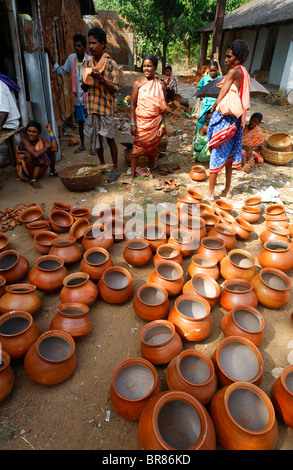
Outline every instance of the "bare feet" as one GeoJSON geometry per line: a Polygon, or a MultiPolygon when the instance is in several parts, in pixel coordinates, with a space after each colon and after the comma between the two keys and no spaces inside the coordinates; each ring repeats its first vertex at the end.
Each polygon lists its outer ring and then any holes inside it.
{"type": "Polygon", "coordinates": [[[204,197],[204,199],[212,201],[215,200],[215,196],[214,193],[208,192],[204,197]]]}
{"type": "Polygon", "coordinates": [[[220,196],[225,197],[229,199],[232,197],[231,191],[229,190],[223,190],[220,195],[220,196]]]}
{"type": "Polygon", "coordinates": [[[31,186],[35,189],[41,189],[42,187],[39,182],[35,180],[36,181],[31,181],[31,186]]]}

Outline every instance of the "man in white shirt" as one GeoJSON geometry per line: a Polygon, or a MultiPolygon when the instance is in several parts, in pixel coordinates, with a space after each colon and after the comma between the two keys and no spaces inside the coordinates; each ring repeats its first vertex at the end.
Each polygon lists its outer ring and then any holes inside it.
{"type": "Polygon", "coordinates": [[[17,129],[19,126],[20,113],[17,107],[16,100],[9,88],[0,78],[0,130],[5,129],[17,129]]]}
{"type": "Polygon", "coordinates": [[[83,67],[86,61],[92,57],[86,53],[87,45],[86,38],[81,34],[75,34],[73,37],[73,41],[75,53],[70,54],[65,62],[62,66],[55,62],[49,49],[45,47],[45,51],[48,55],[48,57],[53,67],[53,71],[58,75],[63,77],[71,72],[72,84],[72,88],[75,98],[75,117],[79,125],[80,146],[75,152],[76,154],[85,150],[84,141],[84,123],[86,120],[87,113],[86,108],[87,94],[81,89],[83,67]]]}

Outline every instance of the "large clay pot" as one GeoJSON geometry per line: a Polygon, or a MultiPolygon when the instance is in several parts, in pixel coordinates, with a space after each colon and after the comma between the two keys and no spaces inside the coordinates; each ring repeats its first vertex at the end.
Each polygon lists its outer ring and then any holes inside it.
{"type": "Polygon", "coordinates": [[[2,349],[1,353],[0,368],[0,403],[2,403],[9,395],[13,389],[15,381],[14,374],[12,369],[10,365],[10,357],[8,353],[2,349]]]}
{"type": "Polygon", "coordinates": [[[14,284],[6,286],[6,291],[4,295],[0,298],[0,313],[4,313],[15,310],[23,310],[29,312],[32,316],[38,312],[41,306],[41,300],[40,296],[36,292],[36,286],[31,284],[20,283],[22,284],[14,284]]]}
{"type": "Polygon", "coordinates": [[[49,221],[48,220],[40,219],[41,220],[34,221],[27,224],[28,234],[33,237],[38,233],[45,231],[49,231],[50,229],[49,221]]]}
{"type": "Polygon", "coordinates": [[[29,263],[26,257],[25,257],[14,250],[4,250],[0,255],[0,273],[6,280],[7,284],[17,283],[23,279],[26,275],[29,269],[29,263]]]}
{"type": "Polygon", "coordinates": [[[174,305],[169,314],[168,319],[171,322],[175,325],[176,330],[183,339],[190,341],[201,341],[209,336],[212,330],[213,322],[210,312],[210,304],[202,297],[191,294],[184,294],[176,298],[174,305]]]}
{"type": "Polygon", "coordinates": [[[218,267],[217,260],[203,256],[199,254],[197,254],[192,256],[190,265],[188,267],[188,273],[192,279],[193,275],[200,274],[205,274],[211,277],[216,280],[219,278],[220,272],[218,267]]]}
{"type": "Polygon", "coordinates": [[[268,226],[265,230],[260,233],[259,237],[263,244],[269,241],[283,241],[289,243],[290,243],[289,232],[289,230],[283,227],[274,226],[272,225],[273,226],[268,226]]]}
{"type": "Polygon", "coordinates": [[[59,330],[50,330],[41,335],[37,340],[30,348],[26,354],[24,360],[24,366],[27,373],[32,380],[44,385],[56,385],[68,379],[73,373],[76,367],[76,362],[75,343],[73,338],[66,332],[59,330]]]}
{"type": "Polygon", "coordinates": [[[265,322],[263,317],[255,308],[245,305],[240,305],[232,310],[227,312],[224,316],[221,323],[221,327],[225,337],[232,336],[239,336],[244,337],[248,339],[257,346],[259,347],[262,343],[264,339],[264,332],[265,322]]]}
{"type": "Polygon", "coordinates": [[[221,388],[237,381],[243,381],[252,383],[256,385],[260,385],[263,375],[263,360],[260,352],[256,345],[246,338],[241,336],[229,336],[222,340],[212,355],[218,381],[221,388]]]}
{"type": "Polygon", "coordinates": [[[159,212],[156,222],[157,225],[165,232],[167,236],[170,236],[170,234],[173,229],[177,229],[179,223],[177,215],[176,215],[171,212],[163,211],[164,212],[159,212]]]}
{"type": "Polygon", "coordinates": [[[2,252],[10,249],[10,242],[8,238],[5,234],[1,233],[0,234],[0,253],[2,253],[2,252]]]}
{"type": "Polygon", "coordinates": [[[182,219],[180,227],[191,232],[192,234],[193,240],[198,244],[201,239],[207,235],[208,227],[205,220],[204,215],[210,216],[211,215],[212,217],[212,214],[203,214],[203,216],[202,217],[196,216],[186,215],[188,216],[183,216],[182,219]]]}
{"type": "Polygon", "coordinates": [[[60,292],[60,299],[61,303],[80,303],[85,305],[90,306],[95,302],[97,298],[99,293],[98,288],[95,283],[90,280],[88,274],[83,272],[75,272],[65,277],[63,281],[63,287],[60,292]]]}
{"type": "Polygon", "coordinates": [[[150,399],[161,391],[161,386],[156,369],[150,362],[142,358],[134,358],[123,360],[115,369],[112,375],[110,391],[110,399],[113,407],[118,414],[123,417],[130,420],[138,420],[146,404],[150,399]]]}
{"type": "Polygon", "coordinates": [[[84,234],[82,240],[82,246],[85,251],[91,248],[96,247],[100,247],[109,250],[113,245],[114,241],[112,233],[108,230],[102,225],[93,224],[95,225],[90,225],[86,230],[85,228],[84,234]]]}
{"type": "Polygon", "coordinates": [[[245,250],[236,249],[229,252],[227,256],[220,261],[220,271],[222,276],[225,280],[236,279],[242,279],[250,281],[256,272],[255,258],[252,254],[245,250]]]}
{"type": "Polygon", "coordinates": [[[271,391],[271,399],[277,414],[287,426],[293,427],[293,365],[289,364],[282,370],[280,375],[275,381],[272,386],[271,391]]]}
{"type": "Polygon", "coordinates": [[[262,268],[258,274],[251,279],[251,283],[254,291],[258,299],[259,303],[265,307],[274,309],[279,308],[285,305],[290,301],[291,295],[291,281],[289,277],[282,271],[278,269],[274,268],[262,268]]]}
{"type": "Polygon", "coordinates": [[[226,450],[275,450],[278,440],[278,428],[274,408],[272,403],[266,393],[257,386],[248,382],[242,382],[240,381],[220,389],[214,396],[211,402],[209,410],[216,432],[217,440],[222,447],[226,450]]]}
{"type": "Polygon", "coordinates": [[[64,279],[68,274],[67,270],[62,259],[58,257],[51,255],[44,255],[37,259],[34,266],[29,273],[29,279],[30,283],[36,286],[40,290],[47,293],[52,293],[57,291],[62,288],[64,279]]]}
{"type": "Polygon", "coordinates": [[[275,241],[268,241],[264,243],[264,246],[258,256],[258,261],[262,268],[268,267],[272,268],[276,268],[286,272],[290,271],[293,267],[293,251],[290,250],[290,243],[283,241],[277,240],[275,241]]]}
{"type": "Polygon", "coordinates": [[[219,298],[221,292],[220,287],[216,280],[209,276],[205,274],[195,274],[183,287],[183,294],[194,294],[204,298],[210,305],[211,309],[215,307],[219,298]]]}
{"type": "Polygon", "coordinates": [[[283,218],[284,214],[286,213],[285,206],[282,204],[274,204],[267,206],[265,209],[265,216],[269,216],[277,218],[283,218]]]}
{"type": "Polygon", "coordinates": [[[210,238],[211,237],[217,237],[221,239],[224,243],[227,250],[229,250],[235,247],[236,243],[236,230],[230,225],[221,223],[217,223],[214,227],[209,233],[210,238]]]}
{"type": "Polygon", "coordinates": [[[229,213],[224,210],[220,209],[219,209],[217,213],[219,218],[219,221],[222,223],[230,224],[232,225],[235,221],[235,217],[234,217],[229,213]]]}
{"type": "Polygon", "coordinates": [[[174,246],[179,249],[182,256],[184,258],[194,253],[194,250],[198,247],[199,241],[199,240],[196,241],[188,230],[186,230],[179,228],[181,229],[176,229],[171,232],[170,237],[168,240],[168,243],[174,246]]]}
{"type": "Polygon", "coordinates": [[[232,223],[232,227],[235,229],[236,233],[236,238],[241,240],[245,240],[249,239],[254,230],[253,226],[248,222],[240,217],[236,217],[234,221],[232,223]]]}
{"type": "Polygon", "coordinates": [[[211,400],[217,390],[217,379],[214,366],[212,360],[206,354],[196,350],[188,349],[183,351],[169,362],[166,372],[166,378],[168,389],[173,390],[179,390],[188,393],[198,399],[202,404],[207,405],[211,400]]]}
{"type": "Polygon", "coordinates": [[[262,209],[263,205],[262,198],[259,196],[252,196],[244,200],[244,205],[249,206],[254,206],[258,207],[262,209]]]}
{"type": "Polygon", "coordinates": [[[50,215],[49,222],[52,230],[55,232],[61,233],[69,231],[74,222],[74,219],[69,212],[62,210],[52,210],[51,214],[50,215]]]}
{"type": "Polygon", "coordinates": [[[112,266],[103,272],[102,276],[99,281],[98,285],[100,296],[103,300],[109,303],[120,304],[127,302],[132,296],[134,291],[134,285],[129,271],[122,267],[116,266],[112,266]]]}
{"type": "Polygon", "coordinates": [[[89,334],[92,330],[92,323],[90,319],[88,314],[89,310],[89,306],[79,303],[62,303],[57,308],[57,313],[51,322],[50,327],[51,330],[61,330],[67,332],[75,340],[83,337],[89,334]]]}
{"type": "Polygon", "coordinates": [[[212,207],[217,214],[221,211],[226,211],[230,215],[233,209],[233,205],[230,203],[226,201],[221,199],[216,199],[218,200],[215,200],[212,207]]]}
{"type": "Polygon", "coordinates": [[[150,243],[150,247],[153,253],[155,253],[158,247],[159,246],[167,243],[167,236],[163,229],[157,225],[153,224],[150,224],[145,226],[143,233],[143,237],[150,243]]]}
{"type": "Polygon", "coordinates": [[[191,170],[189,174],[190,178],[194,181],[202,181],[206,179],[206,174],[205,167],[202,165],[194,165],[191,170]]]}
{"type": "Polygon", "coordinates": [[[123,219],[119,218],[113,218],[113,219],[106,222],[105,225],[105,229],[109,231],[112,234],[114,242],[119,242],[124,240],[125,238],[125,231],[126,223],[123,219]]]}
{"type": "Polygon", "coordinates": [[[188,393],[170,390],[159,393],[147,402],[141,414],[138,425],[138,440],[140,449],[147,450],[184,450],[215,450],[216,446],[216,439],[214,427],[211,419],[204,406],[198,400],[188,393]]]}
{"type": "Polygon", "coordinates": [[[58,235],[53,232],[44,230],[46,231],[37,232],[34,236],[34,243],[33,245],[35,250],[44,255],[48,254],[52,246],[52,241],[56,239],[58,239],[58,235]]]}
{"type": "Polygon", "coordinates": [[[3,350],[7,352],[12,360],[18,359],[24,356],[30,347],[36,340],[39,337],[40,333],[39,327],[34,323],[32,315],[30,313],[23,311],[11,311],[4,314],[0,317],[0,342],[3,350]]]}
{"type": "Polygon", "coordinates": [[[39,220],[44,218],[43,211],[43,210],[40,206],[34,205],[35,206],[25,208],[25,209],[20,212],[19,218],[23,225],[27,226],[27,224],[34,221],[39,220]]]}
{"type": "Polygon", "coordinates": [[[0,275],[0,298],[5,294],[6,288],[6,280],[4,276],[0,275]]]}
{"type": "Polygon", "coordinates": [[[88,221],[90,218],[90,209],[87,207],[72,207],[70,210],[70,214],[71,214],[75,221],[81,218],[86,218],[88,221]]]}
{"type": "Polygon", "coordinates": [[[50,249],[49,254],[57,256],[63,259],[65,265],[70,265],[75,263],[81,259],[83,255],[81,248],[77,245],[75,237],[59,237],[56,239],[52,240],[50,249]]]}
{"type": "Polygon", "coordinates": [[[193,203],[191,204],[197,203],[201,203],[203,199],[203,195],[197,191],[193,189],[189,188],[191,189],[187,189],[186,193],[184,196],[183,200],[184,200],[188,203],[193,203]]]}
{"type": "Polygon", "coordinates": [[[147,321],[151,321],[165,318],[168,314],[170,309],[170,303],[167,290],[162,286],[157,284],[147,283],[139,287],[133,301],[133,309],[138,316],[143,319],[147,321]]]}
{"type": "Polygon", "coordinates": [[[183,263],[183,258],[180,252],[180,249],[172,245],[167,243],[159,246],[153,259],[154,267],[157,263],[161,261],[172,261],[177,262],[181,267],[183,263]]]}
{"type": "Polygon", "coordinates": [[[218,262],[220,262],[227,254],[227,250],[223,241],[223,240],[217,237],[211,237],[207,236],[209,237],[204,237],[201,241],[199,246],[196,251],[196,253],[204,257],[212,258],[218,262]]]}
{"type": "Polygon", "coordinates": [[[87,250],[84,254],[80,264],[80,271],[88,274],[91,281],[95,282],[99,280],[106,269],[113,266],[113,262],[110,256],[108,251],[103,248],[99,247],[94,247],[87,250]]]}
{"type": "Polygon", "coordinates": [[[182,348],[182,341],[178,333],[176,332],[174,324],[167,320],[159,320],[155,320],[148,323],[140,330],[141,350],[141,356],[155,365],[161,365],[166,364],[181,352],[182,348]]]}
{"type": "Polygon", "coordinates": [[[123,252],[123,258],[129,265],[137,267],[143,266],[149,263],[153,255],[153,253],[150,247],[150,241],[143,239],[133,239],[128,241],[127,239],[125,248],[123,252]]]}
{"type": "Polygon", "coordinates": [[[241,210],[239,216],[242,219],[251,224],[257,222],[260,218],[261,214],[261,210],[259,207],[251,206],[246,206],[244,205],[241,210]]]}
{"type": "Polygon", "coordinates": [[[73,224],[70,228],[69,232],[69,236],[74,238],[79,241],[83,238],[85,230],[89,227],[90,224],[88,219],[86,218],[78,218],[73,224]]]}
{"type": "Polygon", "coordinates": [[[220,296],[220,303],[223,308],[228,311],[232,310],[240,305],[246,305],[251,307],[256,308],[258,304],[258,298],[253,289],[252,282],[241,279],[232,279],[230,280],[226,280],[223,284],[223,289],[220,296]]]}
{"type": "Polygon", "coordinates": [[[170,298],[181,293],[184,283],[184,279],[183,270],[181,266],[177,263],[173,261],[161,261],[156,264],[154,270],[150,274],[149,278],[149,282],[158,284],[166,289],[170,298]]]}

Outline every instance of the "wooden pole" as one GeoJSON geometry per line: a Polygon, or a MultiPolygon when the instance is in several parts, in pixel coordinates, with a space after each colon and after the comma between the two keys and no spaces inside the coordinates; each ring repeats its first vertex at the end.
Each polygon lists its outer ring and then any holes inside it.
{"type": "Polygon", "coordinates": [[[217,3],[217,7],[214,26],[213,35],[212,50],[211,57],[215,59],[214,54],[217,54],[219,59],[221,43],[222,39],[223,25],[225,13],[226,4],[226,0],[218,0],[217,3]]]}

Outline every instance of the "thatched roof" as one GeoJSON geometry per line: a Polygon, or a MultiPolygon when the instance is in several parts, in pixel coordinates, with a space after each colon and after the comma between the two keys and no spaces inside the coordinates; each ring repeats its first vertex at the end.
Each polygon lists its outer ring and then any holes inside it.
{"type": "MultiPolygon", "coordinates": [[[[293,0],[252,0],[235,10],[225,15],[223,27],[223,31],[235,29],[245,29],[263,26],[274,25],[278,23],[286,24],[287,23],[293,23],[293,0]]],[[[214,26],[214,22],[212,22],[198,29],[197,32],[208,32],[213,31],[214,26]]]]}

